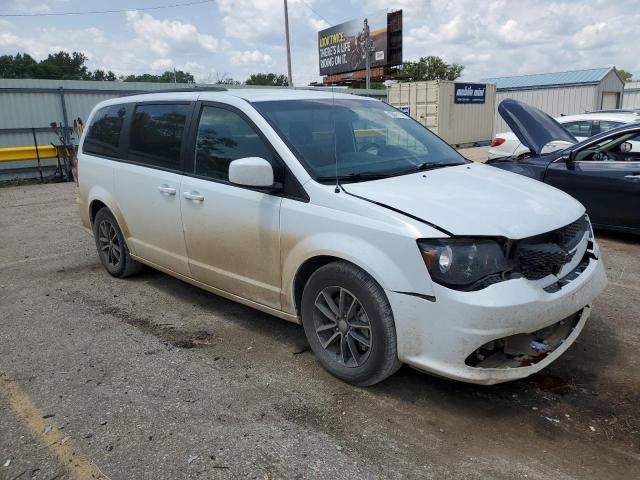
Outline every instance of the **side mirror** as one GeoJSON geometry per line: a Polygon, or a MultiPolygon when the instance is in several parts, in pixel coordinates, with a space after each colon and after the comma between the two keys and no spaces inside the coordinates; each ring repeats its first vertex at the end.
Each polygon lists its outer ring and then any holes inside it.
{"type": "Polygon", "coordinates": [[[274,174],[272,165],[265,159],[257,157],[248,157],[232,161],[229,166],[229,180],[231,183],[243,186],[267,188],[274,186],[274,174]]]}
{"type": "Polygon", "coordinates": [[[622,142],[624,143],[620,144],[620,152],[625,153],[627,153],[631,151],[633,147],[633,145],[629,142],[622,142]]]}

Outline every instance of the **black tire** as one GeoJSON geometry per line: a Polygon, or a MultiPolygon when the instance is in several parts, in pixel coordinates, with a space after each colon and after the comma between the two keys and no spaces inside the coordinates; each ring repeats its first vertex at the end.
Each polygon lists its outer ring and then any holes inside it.
{"type": "Polygon", "coordinates": [[[103,266],[112,276],[120,278],[125,278],[138,273],[142,270],[143,265],[131,258],[127,245],[121,230],[113,214],[106,208],[103,208],[98,211],[95,217],[93,224],[93,231],[98,255],[103,266]]]}
{"type": "Polygon", "coordinates": [[[311,275],[303,291],[301,310],[302,321],[306,335],[312,350],[324,368],[339,379],[358,386],[370,386],[382,381],[397,371],[401,365],[397,355],[397,345],[395,325],[390,305],[382,288],[371,276],[353,264],[343,261],[337,261],[321,267],[311,275]],[[357,306],[351,303],[355,298],[357,306]],[[369,326],[367,336],[367,322],[369,326]]]}

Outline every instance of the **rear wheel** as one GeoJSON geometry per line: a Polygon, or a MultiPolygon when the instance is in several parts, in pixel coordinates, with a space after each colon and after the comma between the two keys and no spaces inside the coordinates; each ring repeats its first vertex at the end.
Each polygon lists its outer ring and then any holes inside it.
{"type": "Polygon", "coordinates": [[[112,213],[106,208],[102,208],[96,215],[94,220],[93,227],[94,237],[100,260],[106,270],[114,277],[124,278],[136,274],[142,269],[142,265],[131,258],[123,235],[112,213]]]}
{"type": "Polygon", "coordinates": [[[302,300],[302,320],[306,335],[312,349],[325,369],[340,379],[359,386],[370,386],[383,380],[394,373],[401,365],[397,357],[397,346],[395,326],[390,306],[383,290],[371,276],[356,266],[347,262],[339,261],[321,267],[310,278],[304,290],[302,300]]]}

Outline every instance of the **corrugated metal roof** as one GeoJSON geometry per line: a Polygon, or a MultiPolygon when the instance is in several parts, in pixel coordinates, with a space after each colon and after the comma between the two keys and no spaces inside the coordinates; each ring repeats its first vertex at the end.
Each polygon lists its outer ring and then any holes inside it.
{"type": "Polygon", "coordinates": [[[605,75],[613,68],[611,67],[582,70],[525,75],[519,76],[488,78],[482,79],[481,82],[492,83],[496,83],[497,90],[527,88],[549,86],[592,84],[600,82],[605,75]]]}

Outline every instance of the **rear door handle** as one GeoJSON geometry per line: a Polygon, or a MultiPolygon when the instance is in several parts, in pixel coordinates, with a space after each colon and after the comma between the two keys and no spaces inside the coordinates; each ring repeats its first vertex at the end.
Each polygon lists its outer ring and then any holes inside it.
{"type": "Polygon", "coordinates": [[[171,196],[176,195],[176,189],[166,184],[165,184],[158,186],[158,190],[163,194],[169,195],[171,196]]]}
{"type": "Polygon", "coordinates": [[[200,202],[204,201],[204,196],[200,194],[196,191],[193,191],[189,192],[184,192],[183,194],[186,199],[196,202],[200,202]]]}
{"type": "Polygon", "coordinates": [[[640,180],[640,174],[628,174],[627,176],[626,174],[624,178],[634,180],[640,180]]]}

